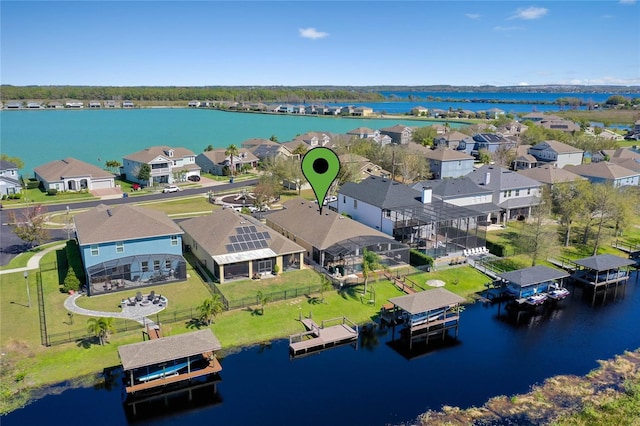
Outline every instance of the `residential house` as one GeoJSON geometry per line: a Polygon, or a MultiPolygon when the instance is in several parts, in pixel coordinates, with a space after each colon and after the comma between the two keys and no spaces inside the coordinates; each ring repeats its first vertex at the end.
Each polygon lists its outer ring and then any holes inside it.
{"type": "Polygon", "coordinates": [[[118,103],[116,101],[112,100],[109,100],[105,102],[105,107],[108,108],[114,108],[118,107],[118,103]]]}
{"type": "Polygon", "coordinates": [[[333,148],[335,145],[334,139],[338,136],[328,132],[308,132],[296,137],[291,141],[282,144],[286,146],[292,153],[301,143],[307,145],[309,149],[320,146],[329,148],[333,148]]]}
{"type": "Polygon", "coordinates": [[[285,104],[287,105],[279,105],[275,108],[274,108],[273,112],[280,113],[293,113],[294,108],[293,105],[285,104]]]}
{"type": "Polygon", "coordinates": [[[514,120],[497,128],[495,132],[504,137],[512,136],[519,137],[524,133],[525,133],[528,127],[520,122],[514,120]]]}
{"type": "Polygon", "coordinates": [[[537,167],[517,171],[519,174],[528,177],[551,187],[556,184],[561,183],[572,182],[585,179],[585,178],[566,169],[560,168],[550,165],[545,165],[537,167]]]}
{"type": "Polygon", "coordinates": [[[362,139],[365,138],[373,138],[380,132],[374,130],[367,127],[360,127],[353,129],[346,132],[346,135],[350,136],[354,136],[362,139]]]}
{"type": "Polygon", "coordinates": [[[478,185],[484,187],[493,191],[493,198],[492,202],[501,208],[500,216],[496,219],[501,223],[514,219],[525,219],[530,216],[531,208],[539,203],[542,189],[542,184],[535,180],[510,170],[501,167],[489,165],[485,165],[465,175],[478,185]]]}
{"type": "Polygon", "coordinates": [[[553,140],[547,140],[539,143],[529,148],[528,153],[532,155],[540,162],[550,164],[548,163],[554,164],[557,168],[562,168],[567,165],[578,165],[582,164],[584,151],[569,145],[553,140]]]}
{"type": "Polygon", "coordinates": [[[340,155],[338,157],[340,161],[341,169],[342,173],[351,173],[354,182],[358,182],[370,176],[376,176],[385,178],[389,178],[392,174],[390,172],[373,163],[367,158],[354,154],[349,153],[340,155]]]}
{"type": "Polygon", "coordinates": [[[544,128],[554,130],[558,130],[569,133],[574,133],[580,131],[580,126],[574,122],[569,120],[563,119],[551,119],[547,118],[540,121],[539,125],[544,128]]]}
{"type": "Polygon", "coordinates": [[[512,164],[512,169],[517,171],[518,170],[529,169],[538,166],[538,161],[533,155],[529,154],[530,145],[524,144],[526,145],[518,145],[515,150],[515,157],[512,164]]]}
{"type": "Polygon", "coordinates": [[[293,111],[291,111],[295,114],[301,115],[305,115],[306,113],[306,106],[304,105],[297,105],[293,106],[293,111]]]}
{"type": "Polygon", "coordinates": [[[632,149],[628,148],[617,148],[619,149],[608,151],[604,151],[608,157],[610,162],[631,170],[635,171],[640,172],[640,153],[632,149]]]}
{"type": "Polygon", "coordinates": [[[475,158],[463,152],[445,148],[440,149],[427,150],[425,154],[429,164],[429,168],[434,179],[453,178],[466,175],[474,169],[475,158]]]}
{"type": "Polygon", "coordinates": [[[65,108],[77,109],[81,109],[84,108],[84,103],[80,101],[67,101],[65,104],[65,108]]]}
{"type": "Polygon", "coordinates": [[[56,160],[45,164],[34,169],[35,178],[40,181],[45,190],[54,189],[61,191],[69,191],[90,190],[111,188],[115,188],[115,176],[99,167],[70,157],[60,160],[56,160]]]}
{"type": "Polygon", "coordinates": [[[242,149],[243,148],[250,149],[253,147],[260,145],[266,144],[279,145],[279,143],[277,142],[272,141],[268,139],[258,138],[254,138],[243,141],[241,144],[242,149]]]}
{"type": "Polygon", "coordinates": [[[141,184],[150,186],[158,184],[172,184],[176,182],[182,182],[187,180],[189,176],[195,175],[199,176],[201,168],[195,162],[196,155],[191,150],[181,147],[157,146],[153,146],[123,157],[123,165],[120,172],[125,175],[127,180],[141,184]],[[144,164],[150,165],[151,171],[151,175],[149,180],[142,180],[138,178],[140,167],[144,164]]]}
{"type": "Polygon", "coordinates": [[[397,125],[380,129],[380,133],[384,135],[388,135],[392,140],[392,144],[401,144],[403,145],[408,144],[412,141],[413,129],[410,127],[399,124],[397,125]]]}
{"type": "Polygon", "coordinates": [[[488,119],[493,120],[497,119],[501,116],[505,115],[505,111],[498,108],[492,108],[485,111],[486,117],[488,119]]]}
{"type": "Polygon", "coordinates": [[[19,175],[17,165],[11,162],[4,160],[0,160],[0,196],[16,194],[21,192],[21,184],[19,180],[19,175]]]}
{"type": "Polygon", "coordinates": [[[196,100],[193,100],[188,103],[188,107],[192,108],[196,108],[200,106],[200,101],[196,100]]]}
{"type": "Polygon", "coordinates": [[[89,295],[126,290],[131,291],[144,286],[158,285],[187,279],[186,263],[182,255],[182,231],[165,213],[128,204],[111,206],[101,204],[85,212],[78,213],[74,218],[77,239],[86,275],[87,290],[89,295]]]}
{"type": "Polygon", "coordinates": [[[434,138],[434,146],[441,148],[448,148],[454,150],[459,150],[464,151],[466,148],[466,143],[474,143],[471,137],[467,135],[457,131],[448,131],[434,138]]]}
{"type": "Polygon", "coordinates": [[[493,190],[480,186],[464,175],[463,177],[430,181],[424,181],[414,184],[412,188],[419,191],[426,187],[432,187],[433,197],[455,206],[467,207],[477,212],[479,217],[483,215],[483,219],[478,218],[478,225],[486,225],[492,220],[497,223],[497,213],[501,211],[500,207],[493,203],[493,190]]]}
{"type": "Polygon", "coordinates": [[[101,102],[99,101],[90,101],[89,104],[89,108],[101,108],[102,106],[101,102]]]}
{"type": "Polygon", "coordinates": [[[326,208],[320,213],[318,204],[297,197],[283,203],[283,209],[272,212],[265,216],[267,225],[304,248],[306,258],[333,273],[343,276],[361,271],[362,253],[365,248],[375,252],[380,256],[380,263],[387,266],[396,266],[408,263],[409,259],[409,247],[396,241],[383,233],[326,208]],[[313,222],[313,226],[308,225],[313,222]]]}
{"type": "Polygon", "coordinates": [[[21,109],[23,106],[24,105],[22,101],[8,101],[6,105],[6,109],[21,109]]]}
{"type": "Polygon", "coordinates": [[[371,107],[363,106],[358,106],[354,108],[352,115],[355,116],[369,117],[374,115],[374,111],[371,107]]]}
{"type": "Polygon", "coordinates": [[[465,153],[475,156],[478,156],[480,150],[486,150],[490,153],[494,153],[500,149],[510,149],[514,148],[516,144],[512,141],[508,140],[502,136],[494,133],[477,133],[472,138],[474,142],[473,144],[467,143],[465,147],[465,153]]]}
{"type": "Polygon", "coordinates": [[[429,111],[429,109],[425,107],[419,106],[417,106],[411,109],[411,114],[415,116],[427,116],[429,111]]]}
{"type": "Polygon", "coordinates": [[[284,157],[289,157],[293,156],[290,150],[285,146],[281,144],[277,143],[264,143],[266,144],[255,145],[247,150],[261,161],[263,161],[269,158],[284,157]]]}
{"type": "Polygon", "coordinates": [[[122,108],[134,108],[135,105],[134,105],[133,101],[126,100],[122,102],[122,108]]]}
{"type": "Polygon", "coordinates": [[[556,120],[561,119],[561,117],[553,115],[545,115],[544,113],[540,112],[533,112],[522,116],[522,120],[525,121],[531,121],[535,123],[538,123],[544,120],[556,120]]]}
{"type": "Polygon", "coordinates": [[[52,101],[47,104],[47,108],[54,109],[60,109],[64,108],[64,105],[60,102],[56,101],[52,101]]]}
{"type": "Polygon", "coordinates": [[[628,185],[640,185],[640,172],[627,169],[617,164],[604,161],[600,161],[602,162],[583,164],[576,166],[567,166],[566,169],[570,171],[586,178],[593,183],[609,184],[618,187],[628,185]]]}
{"type": "Polygon", "coordinates": [[[238,155],[233,155],[233,161],[231,161],[231,156],[226,154],[226,148],[222,148],[204,152],[198,155],[195,160],[196,164],[204,171],[211,174],[221,176],[227,175],[232,162],[235,170],[234,174],[241,172],[245,168],[255,169],[258,165],[259,159],[247,149],[242,148],[238,149],[238,155]]]}
{"type": "Polygon", "coordinates": [[[41,109],[43,108],[43,104],[41,102],[37,102],[33,101],[27,103],[27,108],[30,109],[41,109]]]}
{"type": "Polygon", "coordinates": [[[417,190],[389,179],[370,177],[359,183],[346,183],[339,189],[337,207],[339,213],[348,215],[357,221],[391,236],[396,240],[424,250],[429,256],[442,257],[455,253],[462,253],[466,249],[486,246],[486,229],[479,226],[486,224],[487,213],[470,208],[458,206],[434,197],[432,188],[427,186],[417,190]]]}
{"type": "Polygon", "coordinates": [[[275,232],[256,219],[229,209],[222,209],[208,215],[182,221],[180,225],[185,232],[184,242],[199,261],[210,270],[221,284],[230,280],[237,279],[255,278],[267,275],[271,276],[277,270],[282,272],[302,269],[304,248],[275,232]]]}

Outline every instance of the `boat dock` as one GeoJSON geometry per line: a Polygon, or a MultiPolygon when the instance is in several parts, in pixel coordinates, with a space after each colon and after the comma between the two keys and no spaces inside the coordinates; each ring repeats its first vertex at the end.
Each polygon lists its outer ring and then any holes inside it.
{"type": "Polygon", "coordinates": [[[324,321],[319,325],[309,318],[304,318],[301,321],[307,331],[290,336],[290,352],[294,356],[311,352],[344,343],[357,341],[359,333],[358,326],[344,316],[324,321]]]}

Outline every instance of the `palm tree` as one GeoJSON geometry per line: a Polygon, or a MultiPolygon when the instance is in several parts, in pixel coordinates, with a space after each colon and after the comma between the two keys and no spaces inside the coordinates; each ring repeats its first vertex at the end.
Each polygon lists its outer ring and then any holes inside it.
{"type": "Polygon", "coordinates": [[[238,147],[234,144],[230,144],[225,151],[225,156],[230,156],[230,174],[232,178],[234,174],[234,164],[233,162],[234,156],[238,156],[239,152],[238,147]]]}
{"type": "Polygon", "coordinates": [[[364,291],[365,297],[367,292],[367,286],[368,280],[370,276],[376,269],[380,269],[382,266],[379,261],[379,257],[378,254],[366,248],[363,248],[363,255],[362,272],[364,280],[364,291]]]}
{"type": "Polygon", "coordinates": [[[323,274],[321,276],[321,285],[320,290],[322,302],[324,303],[325,299],[324,298],[324,292],[330,290],[334,287],[333,286],[332,282],[323,274]]]}
{"type": "Polygon", "coordinates": [[[256,297],[258,302],[261,306],[261,314],[264,314],[264,307],[271,299],[270,295],[265,295],[262,291],[258,291],[256,297]]]}
{"type": "Polygon", "coordinates": [[[214,318],[223,311],[224,306],[219,294],[213,294],[210,299],[205,299],[201,305],[196,308],[200,314],[200,321],[207,324],[209,326],[214,318]]]}
{"type": "Polygon", "coordinates": [[[111,332],[115,332],[115,328],[113,324],[113,317],[105,318],[103,317],[99,318],[91,317],[87,322],[88,326],[87,331],[99,339],[100,345],[104,345],[104,344],[108,337],[111,332]]]}

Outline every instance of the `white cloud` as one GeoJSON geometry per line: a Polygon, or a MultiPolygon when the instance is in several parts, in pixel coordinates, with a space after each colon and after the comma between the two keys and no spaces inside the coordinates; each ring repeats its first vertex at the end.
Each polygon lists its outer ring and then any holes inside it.
{"type": "Polygon", "coordinates": [[[328,36],[329,36],[329,34],[325,32],[318,31],[314,28],[300,28],[299,30],[300,36],[304,38],[308,38],[314,40],[324,38],[328,36]]]}
{"type": "Polygon", "coordinates": [[[619,0],[619,4],[632,5],[636,4],[637,0],[619,0]]]}
{"type": "Polygon", "coordinates": [[[493,31],[507,32],[519,30],[524,30],[524,28],[523,27],[515,26],[497,26],[493,27],[493,31]]]}
{"type": "Polygon", "coordinates": [[[527,82],[520,82],[516,85],[521,86],[529,86],[529,83],[527,82]]]}
{"type": "Polygon", "coordinates": [[[464,15],[467,17],[467,18],[475,20],[475,19],[479,19],[481,16],[480,14],[474,13],[468,13],[464,15]]]}
{"type": "Polygon", "coordinates": [[[525,9],[521,8],[516,10],[516,13],[508,19],[520,19],[529,20],[538,19],[544,16],[548,13],[548,9],[544,8],[536,7],[532,6],[525,9]]]}

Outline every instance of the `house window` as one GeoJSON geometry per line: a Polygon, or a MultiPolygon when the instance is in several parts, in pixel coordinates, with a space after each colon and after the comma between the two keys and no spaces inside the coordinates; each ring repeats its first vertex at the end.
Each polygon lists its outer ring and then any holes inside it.
{"type": "Polygon", "coordinates": [[[508,192],[508,195],[506,196],[511,197],[512,196],[512,192],[510,189],[508,192]]]}
{"type": "Polygon", "coordinates": [[[173,235],[172,237],[171,235],[171,246],[177,246],[178,244],[178,237],[177,235],[173,235]]]}
{"type": "Polygon", "coordinates": [[[508,190],[507,192],[505,189],[503,197],[504,195],[505,199],[508,195],[508,190]]]}
{"type": "Polygon", "coordinates": [[[356,209],[357,209],[357,200],[354,199],[353,202],[353,208],[356,209]]]}
{"type": "Polygon", "coordinates": [[[169,260],[165,260],[165,269],[169,270],[172,269],[171,261],[169,260]]]}
{"type": "Polygon", "coordinates": [[[160,264],[161,264],[160,260],[154,260],[153,263],[154,271],[159,271],[160,269],[160,264]]]}
{"type": "Polygon", "coordinates": [[[515,195],[516,197],[519,196],[519,192],[520,192],[518,188],[516,191],[515,189],[515,195]]]}
{"type": "Polygon", "coordinates": [[[116,242],[116,253],[124,253],[124,243],[122,242],[116,242]]]}
{"type": "Polygon", "coordinates": [[[99,249],[98,245],[91,245],[90,249],[91,251],[91,256],[98,256],[99,254],[99,249]]]}
{"type": "Polygon", "coordinates": [[[531,193],[531,188],[528,188],[527,191],[527,195],[530,195],[531,193]]]}
{"type": "Polygon", "coordinates": [[[346,202],[346,196],[343,196],[343,204],[347,203],[346,202]]]}
{"type": "Polygon", "coordinates": [[[141,268],[142,272],[148,272],[149,270],[149,268],[148,261],[142,261],[141,264],[141,268]]]}

